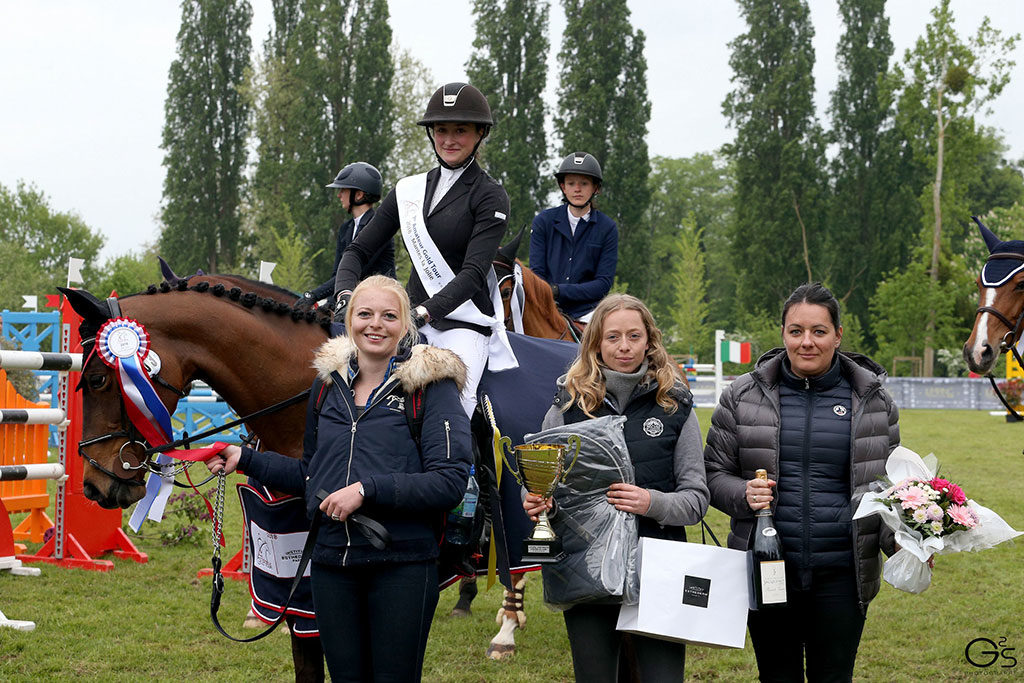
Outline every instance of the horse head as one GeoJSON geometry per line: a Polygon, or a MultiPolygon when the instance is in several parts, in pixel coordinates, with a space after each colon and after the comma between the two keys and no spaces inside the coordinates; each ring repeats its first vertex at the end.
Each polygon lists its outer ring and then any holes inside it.
{"type": "Polygon", "coordinates": [[[996,363],[1000,352],[1011,349],[1021,339],[1021,329],[1024,322],[1024,240],[1002,241],[977,218],[973,217],[989,250],[990,254],[977,280],[979,292],[979,302],[973,328],[963,350],[963,355],[970,369],[979,374],[988,374],[996,363]]]}
{"type": "Polygon", "coordinates": [[[516,256],[522,239],[527,229],[525,224],[514,239],[499,248],[492,263],[497,278],[499,291],[503,305],[506,324],[508,327],[511,316],[511,300],[515,286],[514,269],[517,260],[516,256]]]}
{"type": "MultiPolygon", "coordinates": [[[[130,417],[137,412],[127,410],[119,372],[104,362],[97,347],[96,335],[107,321],[119,316],[135,321],[150,340],[143,364],[157,398],[172,416],[187,387],[197,378],[206,381],[240,415],[250,414],[308,389],[313,377],[311,362],[315,348],[328,338],[322,320],[314,313],[293,310],[294,293],[234,276],[210,275],[185,279],[150,287],[148,292],[103,302],[84,290],[60,289],[81,318],[80,332],[85,360],[78,388],[82,391],[82,439],[78,451],[87,464],[83,471],[83,494],[105,508],[128,507],[144,495],[144,477],[154,466],[155,450],[130,417]]],[[[247,423],[270,449],[296,456],[302,453],[303,405],[297,405],[247,423]]]]}

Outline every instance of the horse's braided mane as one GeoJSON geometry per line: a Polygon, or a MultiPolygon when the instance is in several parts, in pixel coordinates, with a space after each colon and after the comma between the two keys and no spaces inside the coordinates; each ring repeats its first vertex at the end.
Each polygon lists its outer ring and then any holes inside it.
{"type": "Polygon", "coordinates": [[[293,299],[297,296],[288,290],[278,286],[250,280],[241,276],[231,275],[209,274],[211,275],[195,275],[180,279],[173,284],[165,280],[158,285],[150,284],[145,291],[127,296],[150,295],[180,291],[191,291],[199,293],[209,293],[219,298],[225,297],[247,308],[258,307],[267,313],[274,313],[280,316],[288,316],[295,322],[305,321],[310,324],[319,324],[326,332],[330,330],[331,319],[329,315],[310,309],[298,309],[283,299],[293,299]],[[212,284],[203,278],[219,278],[239,285],[230,288],[221,283],[212,284]],[[244,291],[243,288],[264,291],[244,291]],[[197,282],[193,285],[188,284],[193,280],[197,282]]]}

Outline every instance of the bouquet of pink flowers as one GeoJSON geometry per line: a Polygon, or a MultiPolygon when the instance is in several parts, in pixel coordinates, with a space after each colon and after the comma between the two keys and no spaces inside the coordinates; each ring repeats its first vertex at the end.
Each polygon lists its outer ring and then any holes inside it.
{"type": "Polygon", "coordinates": [[[989,548],[1024,533],[1014,530],[996,513],[968,498],[959,485],[937,476],[937,459],[931,454],[924,458],[904,447],[897,447],[890,455],[886,465],[886,486],[877,494],[864,494],[852,519],[879,514],[885,524],[893,530],[900,550],[886,561],[883,571],[885,580],[898,589],[919,594],[930,585],[931,571],[928,562],[932,555],[989,548]]]}
{"type": "Polygon", "coordinates": [[[936,536],[975,528],[979,522],[978,514],[968,505],[966,497],[960,486],[947,480],[936,477],[929,479],[909,477],[884,489],[878,500],[898,513],[903,524],[925,536],[936,536]]]}

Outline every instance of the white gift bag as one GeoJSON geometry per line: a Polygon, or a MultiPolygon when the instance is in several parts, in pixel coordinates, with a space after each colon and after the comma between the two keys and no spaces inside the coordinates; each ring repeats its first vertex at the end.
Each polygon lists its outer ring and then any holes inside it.
{"type": "Polygon", "coordinates": [[[749,582],[746,552],[709,545],[641,537],[639,549],[640,596],[638,604],[622,604],[616,628],[623,631],[674,641],[718,647],[744,648],[749,602],[749,582]]]}

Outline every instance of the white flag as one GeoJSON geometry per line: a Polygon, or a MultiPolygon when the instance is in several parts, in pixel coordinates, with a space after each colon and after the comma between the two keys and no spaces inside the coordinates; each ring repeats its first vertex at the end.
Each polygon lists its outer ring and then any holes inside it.
{"type": "Polygon", "coordinates": [[[22,308],[26,308],[36,312],[38,303],[38,296],[34,295],[22,295],[24,302],[22,308]]]}
{"type": "Polygon", "coordinates": [[[258,280],[269,284],[273,284],[271,274],[277,264],[274,262],[261,261],[260,264],[258,280]]]}
{"type": "Polygon", "coordinates": [[[84,259],[69,257],[67,278],[68,286],[74,283],[82,284],[84,281],[81,271],[82,267],[84,264],[84,259]]]}

